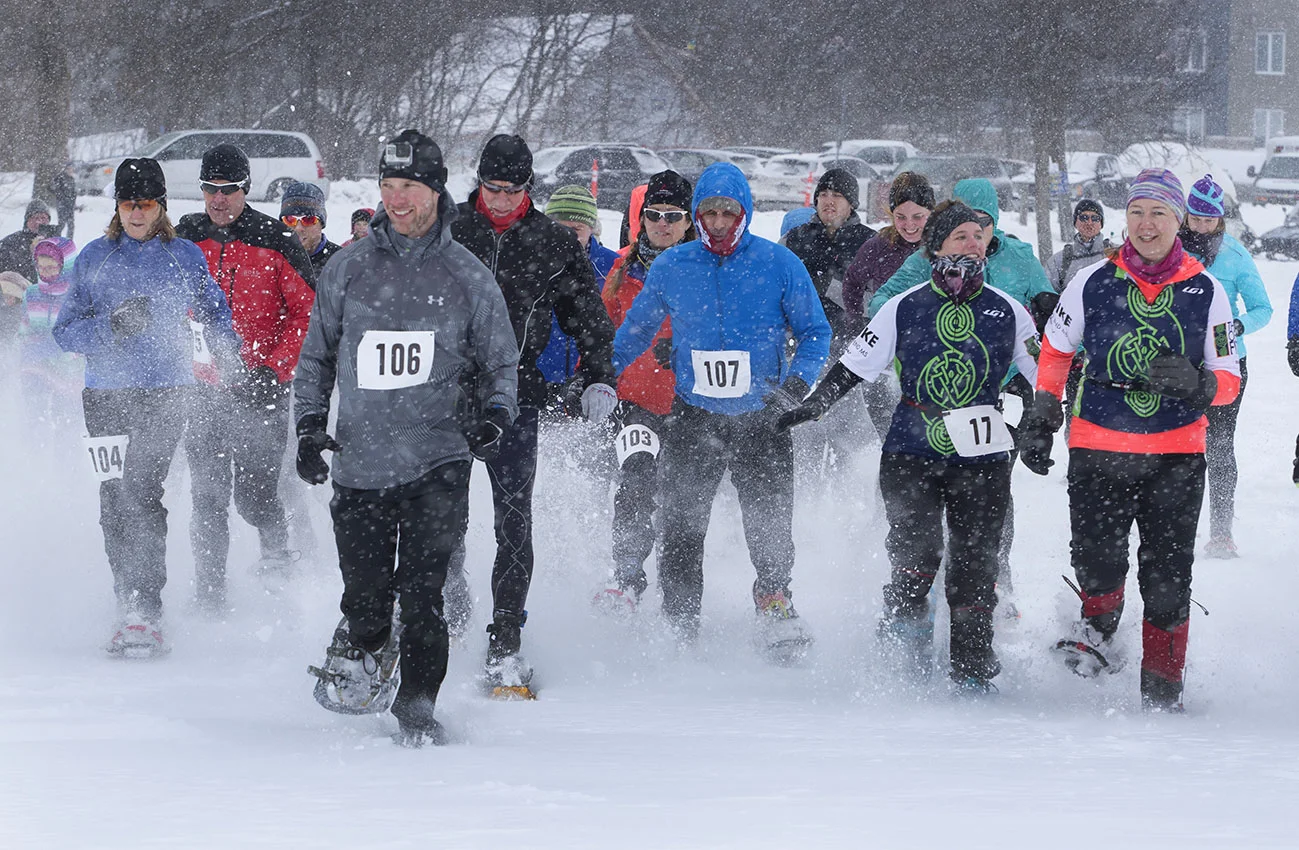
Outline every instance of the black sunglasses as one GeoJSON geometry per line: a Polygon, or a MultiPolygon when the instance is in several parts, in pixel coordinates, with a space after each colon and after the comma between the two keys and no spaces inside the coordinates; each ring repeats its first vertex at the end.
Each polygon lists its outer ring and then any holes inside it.
{"type": "Polygon", "coordinates": [[[1077,216],[1075,220],[1090,223],[1103,223],[1103,220],[1100,216],[1092,214],[1081,214],[1077,216]]]}
{"type": "Polygon", "coordinates": [[[247,191],[249,185],[247,181],[231,183],[221,183],[221,184],[200,180],[200,186],[204,194],[210,195],[221,194],[229,196],[241,191],[247,191]]]}
{"type": "Polygon", "coordinates": [[[981,227],[986,227],[992,225],[994,222],[993,218],[989,215],[985,213],[976,213],[975,220],[981,227]]]}
{"type": "Polygon", "coordinates": [[[650,208],[642,210],[647,221],[656,223],[664,220],[671,224],[676,224],[686,219],[687,213],[679,210],[663,211],[650,208]]]}
{"type": "Polygon", "coordinates": [[[510,195],[515,195],[525,191],[528,187],[527,184],[499,186],[480,180],[479,185],[481,190],[493,193],[504,193],[510,195]]]}

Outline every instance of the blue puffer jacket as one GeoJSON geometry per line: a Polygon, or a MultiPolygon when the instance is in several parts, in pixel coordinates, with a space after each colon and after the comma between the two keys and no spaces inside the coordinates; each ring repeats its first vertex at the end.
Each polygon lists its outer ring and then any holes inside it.
{"type": "Polygon", "coordinates": [[[206,327],[205,338],[219,362],[237,357],[238,344],[226,298],[210,274],[204,255],[194,243],[178,237],[167,242],[157,236],[143,243],[123,234],[118,240],[102,237],[86,245],[74,263],[71,286],[51,333],[62,349],[86,355],[86,387],[99,389],[160,388],[193,384],[193,342],[189,315],[206,327]],[[109,316],[125,299],[148,295],[150,319],[143,333],[122,340],[113,337],[109,316]]]}
{"type": "MultiPolygon", "coordinates": [[[[1251,255],[1239,241],[1225,232],[1213,263],[1206,270],[1223,285],[1229,300],[1234,318],[1240,320],[1245,335],[1263,328],[1272,318],[1273,308],[1263,282],[1251,255]],[[1244,301],[1245,313],[1240,313],[1238,303],[1244,301]]],[[[1238,357],[1243,359],[1246,355],[1246,347],[1241,334],[1236,339],[1238,357]]]]}
{"type": "Polygon", "coordinates": [[[692,205],[698,228],[698,206],[703,199],[720,196],[736,200],[745,212],[743,236],[732,254],[723,258],[705,249],[702,239],[673,247],[657,258],[614,341],[614,366],[619,373],[648,348],[664,319],[671,317],[673,332],[672,366],[676,376],[676,394],[686,402],[712,412],[733,415],[762,409],[762,397],[791,374],[813,385],[830,350],[831,330],[816,290],[802,262],[788,249],[748,232],[753,212],[752,194],[742,172],[731,163],[717,163],[705,169],[694,189],[692,205]],[[751,382],[747,394],[737,398],[718,398],[696,394],[692,351],[747,350],[750,358],[751,382]],[[787,333],[797,345],[793,360],[787,360],[787,333]]]}

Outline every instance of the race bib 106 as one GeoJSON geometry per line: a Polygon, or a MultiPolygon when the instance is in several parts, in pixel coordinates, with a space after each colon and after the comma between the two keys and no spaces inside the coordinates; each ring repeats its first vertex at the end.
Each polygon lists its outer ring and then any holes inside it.
{"type": "Polygon", "coordinates": [[[434,331],[371,331],[364,333],[357,352],[357,375],[359,388],[373,390],[391,390],[414,386],[427,382],[431,371],[434,353],[434,331]]]}
{"type": "Polygon", "coordinates": [[[122,478],[124,473],[124,462],[129,439],[129,435],[113,435],[115,436],[83,437],[83,444],[87,450],[96,480],[103,482],[122,478]]]}
{"type": "Polygon", "coordinates": [[[751,385],[750,354],[747,350],[702,351],[693,349],[691,353],[695,380],[693,392],[698,395],[713,398],[741,398],[748,394],[751,385]]]}
{"type": "Polygon", "coordinates": [[[615,438],[615,448],[620,469],[632,454],[646,452],[657,458],[660,450],[660,442],[656,433],[644,425],[628,425],[619,431],[615,438]]]}
{"type": "Polygon", "coordinates": [[[957,454],[963,457],[975,457],[1008,451],[1014,448],[1013,440],[1000,411],[993,405],[977,405],[943,412],[944,423],[957,454]]]}

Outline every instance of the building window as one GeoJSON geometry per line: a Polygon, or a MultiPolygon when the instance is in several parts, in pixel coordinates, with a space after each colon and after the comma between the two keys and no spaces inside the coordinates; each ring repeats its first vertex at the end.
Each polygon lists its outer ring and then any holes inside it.
{"type": "Polygon", "coordinates": [[[1179,31],[1176,37],[1176,48],[1178,59],[1178,70],[1185,73],[1203,73],[1206,68],[1207,44],[1207,35],[1204,31],[1185,29],[1179,31]]]}
{"type": "Polygon", "coordinates": [[[1285,32],[1257,32],[1256,37],[1256,74],[1280,75],[1285,73],[1285,32]]]}
{"type": "Polygon", "coordinates": [[[1173,115],[1173,134],[1183,139],[1189,144],[1198,144],[1203,142],[1205,131],[1205,113],[1203,107],[1189,106],[1175,108],[1173,115]]]}
{"type": "Polygon", "coordinates": [[[1254,135],[1256,143],[1263,144],[1270,138],[1277,136],[1284,135],[1285,131],[1284,123],[1285,111],[1280,109],[1259,108],[1254,110],[1254,135]]]}

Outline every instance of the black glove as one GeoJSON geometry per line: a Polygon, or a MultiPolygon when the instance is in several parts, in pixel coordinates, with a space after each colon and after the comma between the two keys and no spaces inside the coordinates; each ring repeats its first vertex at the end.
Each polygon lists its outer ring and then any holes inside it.
{"type": "Polygon", "coordinates": [[[1055,432],[1063,425],[1064,414],[1060,399],[1045,390],[1038,390],[1034,396],[1032,405],[1021,418],[1016,434],[1016,444],[1021,460],[1028,469],[1038,475],[1046,475],[1054,462],[1051,457],[1055,432]]]}
{"type": "Polygon", "coordinates": [[[833,404],[861,382],[861,378],[841,363],[835,364],[818,384],[815,390],[799,405],[780,414],[773,425],[777,433],[782,433],[801,423],[820,419],[833,404]]]}
{"type": "Polygon", "coordinates": [[[1299,487],[1299,437],[1296,438],[1296,453],[1293,471],[1292,478],[1297,487],[1299,487]]]}
{"type": "Polygon", "coordinates": [[[326,450],[337,452],[341,450],[341,446],[326,433],[327,419],[323,414],[308,414],[298,421],[296,428],[298,443],[296,464],[299,477],[307,483],[312,485],[323,484],[328,479],[329,467],[321,455],[326,450]]]}
{"type": "Polygon", "coordinates": [[[251,407],[258,409],[264,409],[276,406],[281,402],[286,394],[287,385],[280,383],[277,374],[268,366],[258,366],[247,372],[240,386],[241,393],[251,407]]]}
{"type": "Polygon", "coordinates": [[[1060,294],[1053,292],[1042,292],[1033,297],[1028,306],[1031,317],[1039,334],[1044,333],[1046,325],[1059,302],[1060,294]]]}
{"type": "Polygon", "coordinates": [[[1287,354],[1289,365],[1293,374],[1299,378],[1299,337],[1293,337],[1288,340],[1287,347],[1287,354]]]}
{"type": "Polygon", "coordinates": [[[1233,326],[1234,336],[1238,338],[1244,335],[1244,329],[1243,322],[1238,318],[1233,320],[1233,326]]]}
{"type": "Polygon", "coordinates": [[[764,407],[761,413],[774,429],[779,418],[800,406],[802,401],[810,389],[804,380],[797,376],[789,375],[779,387],[772,382],[770,391],[762,399],[764,407]]]}
{"type": "Polygon", "coordinates": [[[470,452],[475,458],[484,462],[489,462],[495,459],[500,452],[502,435],[511,423],[508,413],[503,407],[492,406],[478,423],[466,429],[464,433],[470,452]]]}
{"type": "Polygon", "coordinates": [[[110,314],[110,328],[115,338],[120,339],[130,338],[138,335],[146,329],[151,319],[150,298],[142,295],[123,300],[110,314]]]}
{"type": "Polygon", "coordinates": [[[663,370],[672,370],[672,360],[673,338],[669,336],[660,339],[653,346],[653,355],[656,362],[663,370]]]}
{"type": "Polygon", "coordinates": [[[1209,407],[1217,390],[1217,379],[1211,370],[1193,365],[1186,357],[1165,347],[1149,362],[1147,373],[1142,380],[1143,389],[1168,397],[1180,399],[1196,410],[1204,410],[1209,407]]]}

